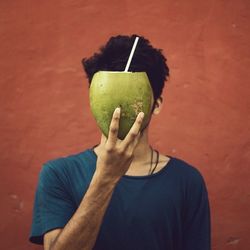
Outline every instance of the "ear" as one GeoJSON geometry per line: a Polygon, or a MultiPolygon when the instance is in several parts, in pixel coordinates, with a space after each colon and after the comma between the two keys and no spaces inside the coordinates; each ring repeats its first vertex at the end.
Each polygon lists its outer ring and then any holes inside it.
{"type": "Polygon", "coordinates": [[[163,104],[163,99],[161,95],[156,101],[155,106],[153,112],[153,114],[158,115],[161,111],[163,104]]]}

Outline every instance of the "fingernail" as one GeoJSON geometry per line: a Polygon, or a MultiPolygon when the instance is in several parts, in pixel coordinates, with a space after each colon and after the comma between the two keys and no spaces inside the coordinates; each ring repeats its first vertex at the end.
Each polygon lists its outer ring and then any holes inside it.
{"type": "Polygon", "coordinates": [[[142,111],[140,114],[140,118],[143,119],[144,117],[144,113],[142,111]]]}
{"type": "Polygon", "coordinates": [[[119,114],[120,114],[120,107],[116,108],[116,113],[119,114]]]}

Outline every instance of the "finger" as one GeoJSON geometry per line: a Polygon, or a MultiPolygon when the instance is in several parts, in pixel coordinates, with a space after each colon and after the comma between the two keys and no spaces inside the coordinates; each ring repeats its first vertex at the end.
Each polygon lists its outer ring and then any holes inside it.
{"type": "Polygon", "coordinates": [[[108,137],[107,142],[106,141],[107,146],[111,147],[115,146],[117,139],[117,137],[119,129],[119,125],[120,115],[121,111],[120,108],[116,108],[113,114],[109,129],[109,133],[108,137]]]}
{"type": "Polygon", "coordinates": [[[131,147],[132,147],[133,152],[134,150],[138,144],[142,136],[142,134],[140,130],[137,136],[134,141],[134,142],[131,147]]]}
{"type": "Polygon", "coordinates": [[[142,135],[140,130],[138,134],[139,135],[137,135],[132,143],[128,146],[127,150],[130,154],[130,152],[133,153],[138,144],[140,140],[142,135]]]}
{"type": "Polygon", "coordinates": [[[144,113],[142,112],[140,112],[137,117],[134,123],[129,132],[126,136],[123,142],[122,141],[122,146],[125,150],[130,144],[132,144],[138,135],[139,132],[141,127],[142,122],[144,117],[144,113]]]}

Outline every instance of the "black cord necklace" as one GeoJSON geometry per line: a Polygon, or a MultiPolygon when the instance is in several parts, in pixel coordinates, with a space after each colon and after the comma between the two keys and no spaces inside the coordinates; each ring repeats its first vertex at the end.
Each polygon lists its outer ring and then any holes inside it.
{"type": "Polygon", "coordinates": [[[158,150],[153,150],[151,146],[150,145],[151,151],[151,162],[150,169],[148,174],[151,175],[153,174],[157,166],[159,159],[159,154],[158,150]],[[157,155],[157,158],[156,163],[152,171],[151,172],[153,160],[153,151],[156,151],[157,155]]]}

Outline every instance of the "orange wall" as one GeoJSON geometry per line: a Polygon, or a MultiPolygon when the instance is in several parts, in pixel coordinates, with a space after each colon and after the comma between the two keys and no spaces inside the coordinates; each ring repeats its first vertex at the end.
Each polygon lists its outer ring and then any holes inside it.
{"type": "Polygon", "coordinates": [[[80,62],[82,57],[89,56],[112,35],[138,33],[148,38],[154,46],[165,49],[171,72],[171,79],[164,89],[164,107],[162,113],[153,119],[150,129],[150,139],[152,144],[161,151],[186,160],[196,166],[202,173],[207,183],[211,202],[213,249],[220,250],[228,250],[232,249],[245,250],[249,248],[250,242],[249,210],[250,204],[250,181],[249,166],[250,162],[249,119],[250,104],[249,99],[250,60],[249,45],[250,2],[246,0],[228,1],[168,0],[130,0],[110,1],[104,0],[4,1],[0,2],[1,20],[0,39],[0,78],[1,82],[0,101],[1,116],[0,131],[0,179],[1,204],[0,211],[0,224],[1,249],[13,250],[42,249],[27,242],[30,228],[34,193],[41,164],[46,160],[81,151],[99,142],[100,134],[89,108],[87,83],[80,62]]]}

